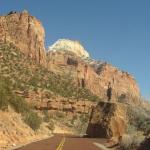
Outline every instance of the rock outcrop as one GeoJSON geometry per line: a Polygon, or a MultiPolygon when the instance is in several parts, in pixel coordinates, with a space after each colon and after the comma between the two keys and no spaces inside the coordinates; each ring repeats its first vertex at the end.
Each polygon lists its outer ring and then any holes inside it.
{"type": "Polygon", "coordinates": [[[126,109],[125,105],[121,104],[104,102],[99,102],[99,104],[94,108],[93,108],[89,122],[89,124],[87,130],[87,135],[90,137],[97,137],[106,138],[117,137],[117,138],[121,136],[122,135],[126,132],[127,124],[126,113],[126,109]]]}
{"type": "MultiPolygon", "coordinates": [[[[25,96],[24,93],[19,93],[20,97],[21,96],[24,96],[27,102],[32,104],[36,110],[43,110],[54,111],[54,110],[64,112],[69,113],[73,115],[78,114],[90,114],[91,112],[91,108],[94,106],[96,106],[97,102],[94,102],[83,99],[77,99],[79,100],[73,99],[70,98],[70,99],[59,96],[51,95],[52,98],[47,97],[48,94],[49,96],[49,92],[47,91],[31,91],[28,93],[29,94],[25,96]],[[42,96],[42,101],[39,101],[39,98],[40,100],[42,96]]],[[[16,92],[17,93],[18,95],[18,92],[16,92]]]]}
{"type": "Polygon", "coordinates": [[[35,60],[38,63],[45,65],[46,63],[45,45],[44,44],[45,32],[43,27],[39,20],[32,16],[26,11],[24,11],[20,13],[12,11],[8,15],[4,16],[0,16],[0,41],[3,42],[7,42],[12,43],[16,46],[24,53],[28,56],[35,60]]]}

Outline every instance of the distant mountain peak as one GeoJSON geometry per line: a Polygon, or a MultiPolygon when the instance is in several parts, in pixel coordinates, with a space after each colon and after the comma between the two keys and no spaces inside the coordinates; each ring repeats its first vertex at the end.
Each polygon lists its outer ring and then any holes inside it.
{"type": "Polygon", "coordinates": [[[48,51],[69,51],[74,53],[78,56],[82,58],[89,58],[90,56],[89,54],[81,44],[79,41],[72,40],[68,39],[60,39],[56,41],[53,45],[49,46],[48,51]]]}

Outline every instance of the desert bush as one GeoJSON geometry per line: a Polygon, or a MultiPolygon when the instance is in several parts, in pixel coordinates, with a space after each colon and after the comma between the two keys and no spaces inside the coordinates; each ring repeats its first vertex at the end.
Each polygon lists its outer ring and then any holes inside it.
{"type": "Polygon", "coordinates": [[[33,130],[35,130],[39,129],[40,126],[42,121],[41,119],[37,114],[37,113],[30,111],[31,112],[27,112],[24,116],[24,120],[26,124],[30,126],[33,130]]]}
{"type": "Polygon", "coordinates": [[[28,82],[28,84],[33,86],[36,87],[37,87],[39,82],[39,78],[35,75],[31,78],[30,79],[28,82]]]}
{"type": "Polygon", "coordinates": [[[71,124],[73,124],[73,126],[78,117],[76,116],[78,115],[74,115],[71,120],[71,124]]]}
{"type": "Polygon", "coordinates": [[[128,108],[127,115],[129,120],[129,124],[127,125],[132,126],[137,130],[140,130],[144,132],[147,132],[147,130],[150,130],[150,115],[147,111],[140,107],[138,107],[128,106],[128,108]]]}
{"type": "Polygon", "coordinates": [[[0,109],[4,110],[5,109],[6,109],[9,103],[9,102],[11,98],[12,100],[13,94],[11,90],[11,82],[7,79],[1,76],[0,77],[0,109]]]}
{"type": "Polygon", "coordinates": [[[135,135],[124,134],[121,139],[120,144],[119,142],[120,146],[120,149],[122,150],[126,150],[137,149],[137,148],[144,139],[144,137],[143,136],[135,135]]]}
{"type": "Polygon", "coordinates": [[[89,118],[89,116],[84,114],[81,114],[80,117],[81,122],[84,123],[88,122],[89,118]]]}
{"type": "Polygon", "coordinates": [[[55,114],[56,117],[59,118],[64,118],[65,116],[64,112],[58,111],[56,111],[55,114]]]}
{"type": "Polygon", "coordinates": [[[14,97],[13,95],[13,97],[10,102],[10,103],[16,112],[21,113],[22,113],[22,114],[27,112],[30,111],[31,108],[30,107],[25,101],[23,98],[15,95],[14,97]]]}
{"type": "Polygon", "coordinates": [[[118,102],[125,103],[126,103],[126,95],[125,94],[121,94],[118,98],[118,102]]]}
{"type": "Polygon", "coordinates": [[[9,99],[10,99],[10,95],[7,95],[8,93],[6,90],[0,87],[0,109],[5,110],[7,108],[9,99]]]}
{"type": "Polygon", "coordinates": [[[133,138],[129,135],[123,135],[121,140],[120,143],[120,148],[123,150],[130,150],[131,149],[132,141],[133,143],[133,138]]]}
{"type": "Polygon", "coordinates": [[[127,133],[129,134],[133,134],[137,132],[137,129],[134,125],[128,124],[127,129],[127,133]]]}
{"type": "Polygon", "coordinates": [[[78,134],[85,134],[88,124],[88,120],[89,116],[84,114],[80,114],[82,115],[75,116],[75,118],[73,118],[73,125],[78,134]]]}
{"type": "Polygon", "coordinates": [[[49,115],[47,110],[44,110],[43,113],[44,114],[43,121],[45,122],[49,122],[50,120],[50,115],[49,115]]]}
{"type": "Polygon", "coordinates": [[[53,131],[55,129],[55,125],[53,120],[49,120],[49,122],[47,126],[49,130],[53,131]]]}
{"type": "Polygon", "coordinates": [[[144,120],[144,121],[139,124],[139,129],[143,131],[144,131],[145,134],[149,134],[150,132],[150,119],[145,120],[147,119],[144,120]]]}

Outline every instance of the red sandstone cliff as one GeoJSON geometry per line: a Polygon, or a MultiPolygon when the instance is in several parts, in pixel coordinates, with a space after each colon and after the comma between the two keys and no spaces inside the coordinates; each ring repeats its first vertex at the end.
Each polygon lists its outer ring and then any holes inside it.
{"type": "Polygon", "coordinates": [[[59,51],[49,51],[47,54],[47,65],[48,69],[56,73],[61,74],[66,73],[74,78],[78,86],[89,89],[95,94],[99,96],[102,99],[107,99],[107,90],[109,82],[111,83],[112,91],[112,101],[122,101],[126,103],[139,104],[140,92],[139,88],[133,76],[126,72],[124,72],[116,68],[109,64],[105,63],[100,64],[98,68],[96,69],[93,64],[86,61],[77,56],[71,52],[59,51]]]}

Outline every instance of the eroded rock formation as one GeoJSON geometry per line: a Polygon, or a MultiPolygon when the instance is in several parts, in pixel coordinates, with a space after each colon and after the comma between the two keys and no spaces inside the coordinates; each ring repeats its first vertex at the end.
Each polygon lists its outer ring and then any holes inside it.
{"type": "Polygon", "coordinates": [[[121,136],[122,135],[126,132],[127,124],[126,113],[126,109],[125,105],[117,104],[117,103],[99,102],[99,104],[95,107],[93,108],[89,122],[89,124],[87,130],[87,135],[90,137],[97,137],[106,138],[117,137],[117,138],[121,136]]]}
{"type": "Polygon", "coordinates": [[[36,62],[44,65],[46,64],[46,60],[45,47],[44,43],[45,33],[44,29],[39,20],[32,16],[26,11],[24,11],[20,13],[12,11],[8,15],[4,16],[0,16],[0,41],[3,42],[8,42],[12,43],[16,46],[24,53],[28,56],[35,60],[36,60],[36,62]]]}
{"type": "Polygon", "coordinates": [[[36,92],[34,91],[31,92],[31,91],[26,95],[23,93],[19,93],[16,91],[17,94],[21,96],[24,96],[27,102],[33,104],[34,102],[34,107],[38,110],[43,110],[54,111],[52,110],[60,111],[73,114],[90,114],[91,112],[91,108],[94,106],[96,106],[97,102],[92,102],[84,99],[78,99],[78,101],[75,99],[70,99],[59,96],[57,96],[53,95],[52,98],[49,98],[49,92],[45,91],[41,92],[41,91],[36,92]]]}
{"type": "Polygon", "coordinates": [[[98,96],[102,99],[107,99],[107,94],[108,84],[111,83],[112,91],[112,101],[118,101],[126,103],[139,104],[140,92],[139,88],[133,76],[126,72],[122,71],[115,67],[109,64],[101,62],[101,63],[91,60],[81,58],[83,57],[78,57],[76,54],[71,51],[66,51],[59,50],[55,51],[49,51],[47,54],[47,65],[48,69],[56,73],[61,74],[69,74],[67,75],[73,77],[77,85],[80,87],[89,89],[92,93],[98,96]]]}

